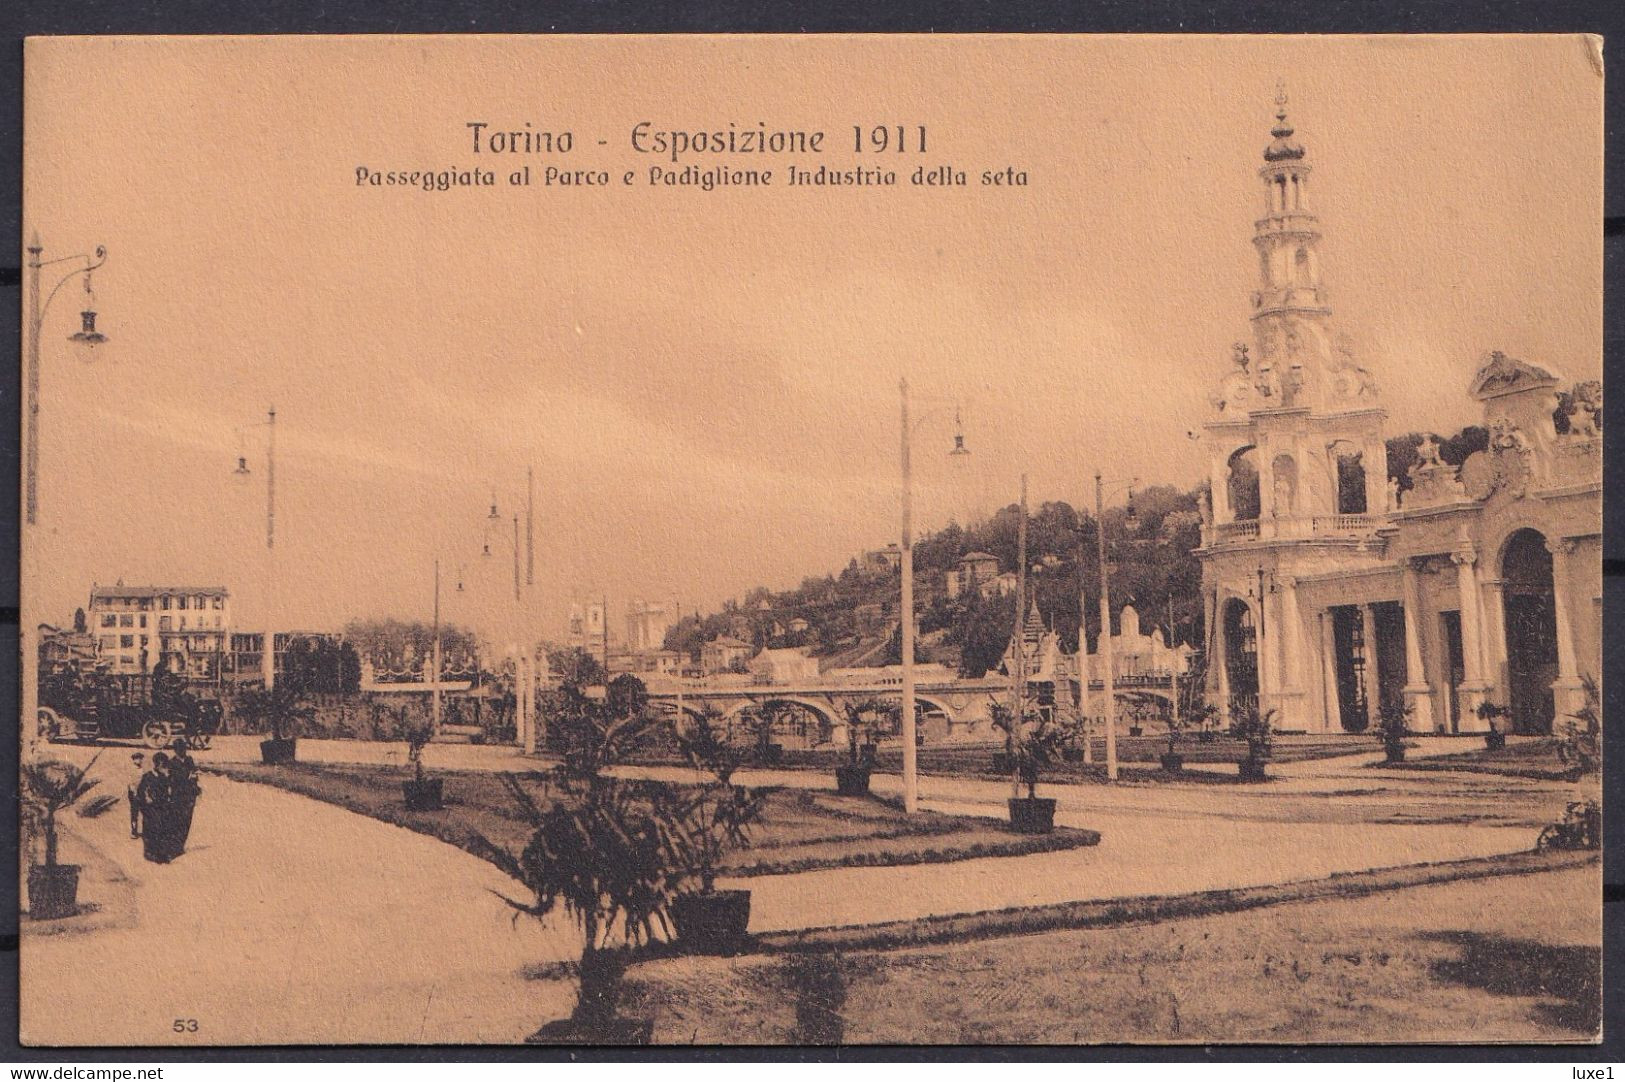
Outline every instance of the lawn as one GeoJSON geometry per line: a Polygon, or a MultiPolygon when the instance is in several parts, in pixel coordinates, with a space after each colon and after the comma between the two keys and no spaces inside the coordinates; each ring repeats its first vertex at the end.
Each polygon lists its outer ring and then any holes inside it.
{"type": "MultiPolygon", "coordinates": [[[[750,847],[726,854],[721,871],[727,876],[744,877],[863,865],[903,865],[1045,852],[1097,844],[1097,832],[1062,827],[1047,835],[1014,835],[997,820],[925,812],[906,817],[895,803],[872,797],[842,797],[831,792],[770,788],[761,821],[753,832],[750,847]]],[[[514,853],[521,851],[532,830],[498,774],[480,771],[433,772],[445,780],[445,809],[434,812],[407,811],[400,784],[410,775],[398,767],[297,763],[273,767],[256,764],[209,764],[206,769],[236,780],[271,785],[434,837],[480,856],[484,852],[474,839],[480,835],[514,853]]],[[[546,772],[513,775],[540,806],[553,799],[554,780],[546,772]]]]}
{"type": "MultiPolygon", "coordinates": [[[[1238,782],[1240,776],[1228,771],[1194,771],[1170,774],[1160,769],[1160,758],[1167,750],[1167,736],[1148,733],[1138,737],[1123,734],[1116,742],[1122,779],[1130,782],[1216,784],[1238,782]]],[[[917,753],[918,768],[924,774],[942,777],[1007,777],[993,770],[993,757],[1004,750],[1002,743],[989,741],[922,746],[917,753]]],[[[1284,736],[1274,740],[1270,762],[1285,763],[1380,751],[1380,744],[1374,737],[1346,736],[1284,736]]],[[[1218,734],[1205,743],[1193,735],[1180,739],[1176,749],[1187,765],[1234,765],[1246,756],[1246,743],[1225,734],[1218,734]]],[[[1092,763],[1058,761],[1045,768],[1043,777],[1053,782],[1075,782],[1104,779],[1105,739],[1095,736],[1092,745],[1092,763]]],[[[847,749],[827,747],[812,749],[785,749],[775,769],[830,771],[847,760],[847,749]]],[[[880,747],[875,764],[877,772],[900,773],[903,748],[894,742],[880,747]]],[[[653,764],[682,765],[673,754],[646,754],[635,761],[653,764]]],[[[748,766],[767,766],[753,761],[748,766]]]]}
{"type": "Polygon", "coordinates": [[[1575,867],[1277,905],[1269,908],[1157,922],[1049,932],[900,950],[849,950],[721,960],[688,957],[647,962],[631,970],[627,1013],[655,1018],[654,1040],[664,1043],[872,1043],[1327,1042],[1594,1041],[1600,1024],[1600,864],[1575,867]]]}
{"type": "Polygon", "coordinates": [[[1493,750],[1480,746],[1465,751],[1397,764],[1381,764],[1387,769],[1426,771],[1461,771],[1540,780],[1575,780],[1577,773],[1559,758],[1557,740],[1549,738],[1521,741],[1493,750]]]}

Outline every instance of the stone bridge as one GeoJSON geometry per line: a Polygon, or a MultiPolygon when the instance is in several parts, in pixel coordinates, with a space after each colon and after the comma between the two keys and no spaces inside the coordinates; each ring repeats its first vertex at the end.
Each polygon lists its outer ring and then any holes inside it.
{"type": "MultiPolygon", "coordinates": [[[[674,716],[678,710],[695,719],[709,711],[721,717],[724,728],[742,725],[747,714],[777,711],[777,735],[792,746],[816,746],[827,743],[844,744],[847,738],[847,708],[872,700],[895,702],[901,698],[901,679],[893,669],[877,670],[875,677],[849,677],[789,684],[760,683],[745,675],[680,680],[669,676],[645,676],[650,700],[674,716]]],[[[979,679],[925,678],[916,681],[917,721],[926,743],[990,740],[999,736],[992,724],[992,704],[1009,702],[1012,687],[1007,676],[993,675],[979,679]]],[[[1115,695],[1119,719],[1165,717],[1172,706],[1171,680],[1165,675],[1125,675],[1116,680],[1115,695]]],[[[1100,680],[1092,681],[1086,702],[1090,715],[1103,715],[1100,680]]],[[[1067,704],[1076,698],[1076,681],[1070,681],[1060,697],[1067,704]]],[[[1042,700],[1051,685],[1035,684],[1042,700]]]]}

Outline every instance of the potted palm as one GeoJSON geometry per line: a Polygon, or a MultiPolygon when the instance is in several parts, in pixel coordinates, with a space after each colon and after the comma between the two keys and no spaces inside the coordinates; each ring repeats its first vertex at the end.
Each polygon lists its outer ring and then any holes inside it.
{"type": "Polygon", "coordinates": [[[1478,717],[1487,723],[1488,728],[1485,734],[1486,750],[1496,750],[1504,748],[1506,744],[1506,732],[1497,723],[1503,719],[1509,718],[1510,712],[1507,706],[1488,701],[1479,704],[1476,711],[1478,717]]]}
{"type": "Polygon", "coordinates": [[[1247,755],[1237,764],[1242,781],[1267,781],[1266,763],[1271,754],[1273,729],[1278,712],[1273,709],[1261,711],[1256,704],[1249,704],[1236,709],[1230,733],[1247,744],[1247,755]]]}
{"type": "Polygon", "coordinates": [[[717,732],[709,716],[701,716],[679,738],[680,745],[691,766],[710,775],[707,781],[681,795],[678,805],[689,862],[690,882],[698,879],[699,891],[685,890],[672,901],[671,912],[678,942],[700,953],[721,954],[734,953],[745,938],[749,921],[751,891],[742,889],[716,890],[715,882],[722,855],[730,848],[748,845],[750,828],[759,820],[766,793],[735,785],[731,779],[742,763],[739,750],[717,732]]]}
{"type": "Polygon", "coordinates": [[[1177,773],[1182,770],[1183,760],[1177,749],[1182,736],[1184,724],[1181,718],[1176,715],[1169,718],[1167,724],[1167,739],[1166,750],[1161,756],[1160,761],[1163,771],[1169,773],[1177,773]]]}
{"type": "Polygon", "coordinates": [[[648,1044],[653,1020],[621,1017],[619,1010],[627,950],[672,933],[671,906],[694,864],[685,818],[687,806],[672,785],[606,778],[602,770],[645,745],[652,735],[653,718],[643,709],[623,714],[627,699],[616,695],[594,703],[574,687],[565,687],[550,725],[550,735],[563,752],[546,808],[539,806],[515,774],[503,773],[499,778],[534,833],[518,856],[477,833],[470,838],[474,851],[529,888],[534,900],[503,899],[518,912],[544,919],[560,911],[573,922],[581,937],[576,1006],[569,1017],[544,1024],[527,1043],[648,1044]]]}
{"type": "Polygon", "coordinates": [[[269,766],[294,762],[297,756],[297,734],[300,727],[316,716],[314,707],[305,702],[304,690],[296,684],[285,680],[268,689],[253,687],[244,690],[239,700],[238,711],[251,721],[257,723],[263,732],[267,727],[272,735],[261,743],[262,761],[269,766]]]}
{"type": "Polygon", "coordinates": [[[434,728],[430,720],[411,721],[404,709],[397,715],[408,751],[408,761],[414,769],[414,778],[402,783],[405,805],[408,810],[423,811],[441,810],[443,806],[443,778],[426,778],[423,763],[423,752],[434,736],[434,728]]]}
{"type": "Polygon", "coordinates": [[[871,775],[875,760],[878,732],[887,707],[877,701],[872,699],[846,705],[848,756],[847,764],[835,767],[838,794],[848,796],[860,796],[868,794],[871,775]]]}
{"type": "Polygon", "coordinates": [[[29,915],[32,920],[58,919],[77,913],[77,891],[80,866],[59,863],[58,815],[79,804],[79,815],[88,818],[100,816],[119,804],[117,797],[105,793],[80,804],[98,786],[98,780],[87,777],[96,760],[94,756],[84,769],[56,759],[25,763],[23,767],[21,796],[29,825],[37,831],[43,842],[43,862],[30,865],[27,880],[29,915]]]}
{"type": "Polygon", "coordinates": [[[670,933],[669,908],[687,873],[680,809],[673,805],[672,787],[567,777],[553,791],[557,798],[544,809],[538,808],[513,774],[506,774],[502,781],[536,826],[531,839],[518,857],[482,838],[476,839],[485,856],[528,887],[535,901],[503,899],[517,911],[543,920],[559,910],[573,922],[581,937],[576,1005],[569,1017],[543,1024],[526,1043],[648,1044],[652,1033],[653,1019],[623,1017],[619,1011],[627,950],[670,933]]]}
{"type": "Polygon", "coordinates": [[[1026,797],[1013,797],[1008,800],[1011,829],[1019,833],[1040,834],[1053,832],[1056,799],[1036,797],[1036,787],[1043,769],[1054,762],[1065,739],[1065,733],[1041,714],[1029,713],[1024,724],[1015,725],[1013,712],[1000,704],[992,706],[993,724],[1008,734],[1015,771],[1027,789],[1026,797]]]}
{"type": "Polygon", "coordinates": [[[1406,752],[1406,738],[1409,732],[1412,705],[1384,701],[1379,708],[1380,736],[1387,764],[1404,763],[1406,752]]]}

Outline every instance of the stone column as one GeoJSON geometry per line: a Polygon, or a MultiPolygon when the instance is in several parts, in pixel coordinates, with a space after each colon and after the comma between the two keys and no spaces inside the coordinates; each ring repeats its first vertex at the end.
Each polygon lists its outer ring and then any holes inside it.
{"type": "Polygon", "coordinates": [[[1570,558],[1575,548],[1574,540],[1560,538],[1546,542],[1552,558],[1554,605],[1559,671],[1553,686],[1557,718],[1553,727],[1561,725],[1564,717],[1577,711],[1584,705],[1583,688],[1578,675],[1571,617],[1572,568],[1570,558]]]}
{"type": "Polygon", "coordinates": [[[1483,679],[1481,667],[1482,654],[1479,600],[1475,567],[1477,555],[1471,544],[1465,544],[1450,556],[1457,568],[1460,623],[1462,632],[1463,680],[1458,688],[1459,730],[1466,732],[1486,731],[1489,723],[1477,716],[1477,708],[1485,699],[1488,688],[1483,679]]]}
{"type": "Polygon", "coordinates": [[[1377,635],[1374,608],[1371,604],[1360,605],[1364,643],[1364,661],[1363,684],[1366,698],[1368,727],[1374,730],[1380,723],[1380,685],[1378,668],[1377,635]]]}
{"type": "Polygon", "coordinates": [[[1319,613],[1322,674],[1324,687],[1325,717],[1324,731],[1336,732],[1341,730],[1341,705],[1337,679],[1337,665],[1334,618],[1332,610],[1328,608],[1319,613]]]}
{"type": "Polygon", "coordinates": [[[1506,666],[1507,662],[1507,651],[1505,635],[1504,579],[1481,579],[1485,661],[1483,673],[1486,682],[1498,691],[1503,700],[1507,690],[1506,666]]]}
{"type": "Polygon", "coordinates": [[[1280,610],[1281,673],[1278,681],[1284,721],[1296,724],[1304,721],[1302,667],[1303,650],[1301,621],[1296,592],[1297,580],[1291,576],[1280,579],[1280,610]]]}
{"type": "Polygon", "coordinates": [[[1422,605],[1420,584],[1414,562],[1407,559],[1402,564],[1403,600],[1406,646],[1406,683],[1403,690],[1406,703],[1410,708],[1409,728],[1416,732],[1434,732],[1436,727],[1433,720],[1432,693],[1426,674],[1420,636],[1422,605]]]}

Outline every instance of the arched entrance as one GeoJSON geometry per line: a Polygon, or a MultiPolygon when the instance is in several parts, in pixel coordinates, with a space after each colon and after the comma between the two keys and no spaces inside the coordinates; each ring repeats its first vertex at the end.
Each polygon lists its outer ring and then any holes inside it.
{"type": "Polygon", "coordinates": [[[1223,612],[1224,658],[1228,683],[1231,715],[1257,706],[1259,688],[1256,626],[1250,606],[1244,601],[1233,598],[1226,602],[1223,612]]]}
{"type": "Polygon", "coordinates": [[[1514,733],[1551,733],[1555,710],[1552,684],[1559,675],[1552,559],[1543,536],[1533,529],[1522,529],[1511,535],[1503,551],[1502,568],[1510,721],[1514,733]]]}

